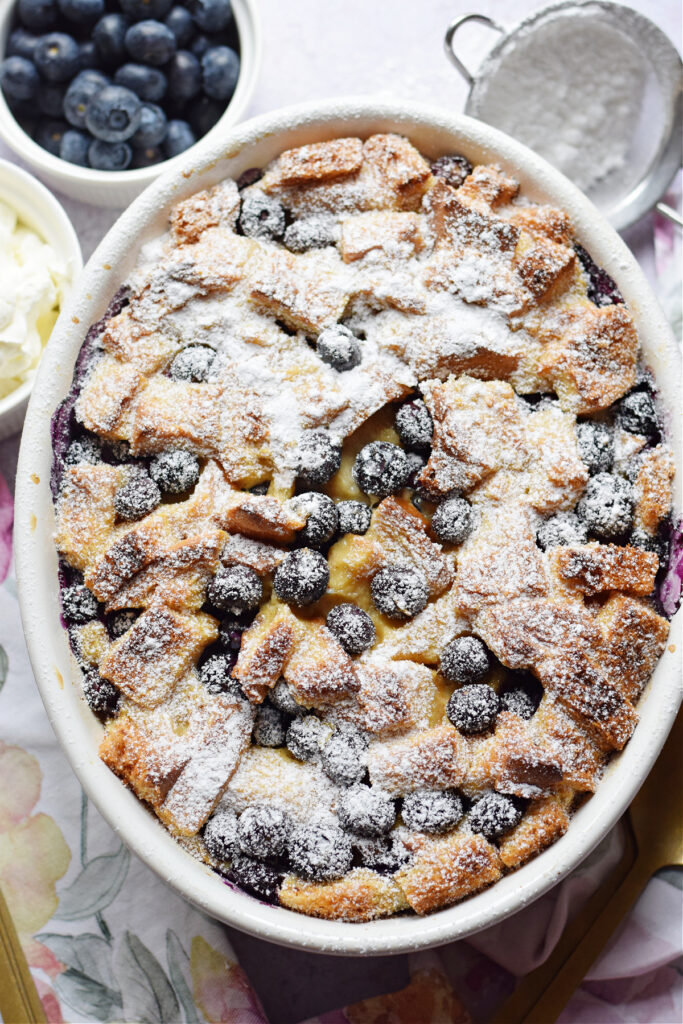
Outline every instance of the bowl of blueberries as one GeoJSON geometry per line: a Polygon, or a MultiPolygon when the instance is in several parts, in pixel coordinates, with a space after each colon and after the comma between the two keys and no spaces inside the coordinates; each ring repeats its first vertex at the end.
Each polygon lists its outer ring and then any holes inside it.
{"type": "Polygon", "coordinates": [[[212,141],[242,116],[254,88],[260,51],[259,28],[252,0],[13,0],[0,15],[0,139],[52,187],[76,199],[111,207],[127,206],[156,176],[184,159],[188,149],[210,137],[212,141]]]}

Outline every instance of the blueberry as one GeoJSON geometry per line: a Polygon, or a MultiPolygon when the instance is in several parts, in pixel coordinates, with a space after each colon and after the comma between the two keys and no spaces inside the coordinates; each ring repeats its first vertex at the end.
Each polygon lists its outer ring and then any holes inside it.
{"type": "Polygon", "coordinates": [[[342,535],[350,533],[360,535],[364,535],[370,527],[372,513],[370,507],[362,502],[354,500],[347,500],[338,503],[336,507],[339,519],[338,532],[342,535]]]}
{"type": "Polygon", "coordinates": [[[60,158],[76,165],[86,167],[90,166],[88,156],[89,149],[92,139],[85,133],[74,129],[70,129],[64,133],[61,141],[59,153],[60,158]]]}
{"type": "Polygon", "coordinates": [[[198,60],[189,51],[179,50],[170,60],[165,70],[168,78],[168,94],[170,98],[187,100],[192,98],[200,92],[202,85],[201,68],[198,60]]]}
{"type": "Polygon", "coordinates": [[[142,100],[146,102],[158,102],[165,96],[167,88],[167,80],[165,74],[157,68],[146,67],[140,64],[128,63],[118,68],[114,76],[115,83],[131,90],[142,100]]]}
{"type": "Polygon", "coordinates": [[[35,135],[35,141],[42,147],[55,156],[59,156],[63,137],[70,127],[65,121],[54,119],[43,119],[38,124],[35,135]]]}
{"type": "Polygon", "coordinates": [[[77,75],[68,87],[64,99],[64,115],[71,125],[77,128],[86,128],[86,113],[89,103],[110,83],[106,76],[92,69],[88,69],[77,75]]]}
{"type": "Polygon", "coordinates": [[[353,844],[364,866],[379,872],[394,872],[406,865],[409,860],[409,854],[406,848],[396,833],[392,833],[388,836],[382,836],[372,839],[353,837],[353,844]]]}
{"type": "Polygon", "coordinates": [[[628,540],[629,545],[657,555],[660,564],[660,568],[667,568],[669,559],[670,545],[668,538],[660,532],[659,534],[653,536],[642,529],[635,529],[631,534],[628,540]]]}
{"type": "Polygon", "coordinates": [[[50,30],[57,24],[59,13],[56,0],[18,0],[17,8],[20,20],[24,26],[32,31],[42,33],[50,30]]]}
{"type": "Polygon", "coordinates": [[[491,842],[509,831],[518,824],[522,816],[522,812],[516,805],[511,798],[495,792],[489,792],[476,801],[468,815],[468,823],[472,831],[482,835],[491,842]]]}
{"type": "Polygon", "coordinates": [[[195,22],[205,32],[213,34],[221,31],[229,25],[233,17],[230,0],[193,0],[191,9],[195,22]]]}
{"type": "Polygon", "coordinates": [[[29,100],[34,98],[37,94],[41,83],[39,74],[34,64],[23,56],[9,56],[0,65],[0,85],[7,96],[19,100],[29,100]]]}
{"type": "Polygon", "coordinates": [[[104,14],[105,8],[105,0],[57,0],[60,12],[66,18],[71,21],[77,22],[80,26],[86,26],[94,24],[104,14]]]}
{"type": "Polygon", "coordinates": [[[280,679],[269,693],[268,698],[273,706],[285,714],[293,716],[304,713],[305,709],[296,701],[292,688],[284,679],[280,679]]]}
{"type": "Polygon", "coordinates": [[[396,817],[396,812],[393,800],[385,793],[360,784],[356,784],[340,792],[337,803],[337,813],[342,829],[365,837],[372,838],[385,834],[392,828],[396,817]]]}
{"type": "Polygon", "coordinates": [[[629,532],[633,524],[634,502],[632,485],[622,478],[606,473],[599,473],[589,479],[584,493],[576,508],[578,516],[584,523],[589,532],[599,539],[608,541],[618,539],[629,532]]]}
{"type": "Polygon", "coordinates": [[[253,569],[243,565],[235,565],[225,568],[219,568],[207,585],[206,591],[207,599],[216,607],[236,615],[257,607],[263,596],[263,586],[260,578],[253,569]]]}
{"type": "Polygon", "coordinates": [[[589,278],[587,296],[596,306],[601,307],[606,305],[623,303],[623,298],[612,278],[603,269],[598,267],[585,249],[576,242],[574,248],[581,263],[589,278]]]}
{"type": "Polygon", "coordinates": [[[268,805],[247,807],[239,817],[237,835],[241,853],[261,859],[275,858],[280,856],[285,852],[290,826],[289,817],[281,810],[268,805]]]}
{"type": "Polygon", "coordinates": [[[225,105],[219,101],[212,100],[206,96],[201,96],[196,99],[188,113],[188,119],[191,126],[197,137],[201,137],[207,134],[219,120],[225,110],[225,105]]]}
{"type": "Polygon", "coordinates": [[[170,449],[154,457],[151,461],[149,471],[152,478],[163,493],[172,494],[182,494],[192,489],[198,481],[199,475],[199,462],[197,456],[182,449],[170,449]]]}
{"type": "Polygon", "coordinates": [[[471,506],[465,498],[457,496],[444,500],[438,507],[433,515],[431,524],[433,532],[440,541],[453,544],[461,544],[469,536],[474,526],[474,519],[471,506]]]}
{"type": "Polygon", "coordinates": [[[315,715],[310,714],[295,718],[290,724],[286,734],[286,745],[291,754],[300,761],[307,761],[317,757],[320,751],[326,732],[324,725],[315,715]]]}
{"type": "Polygon", "coordinates": [[[588,533],[585,523],[573,512],[560,512],[541,523],[537,531],[537,542],[543,551],[553,546],[583,544],[588,540],[588,533]]]}
{"type": "Polygon", "coordinates": [[[62,610],[64,618],[71,624],[84,624],[97,616],[99,605],[96,598],[87,587],[81,584],[75,584],[62,590],[61,595],[62,610]]]}
{"type": "Polygon", "coordinates": [[[335,324],[323,330],[318,337],[316,343],[316,351],[322,361],[338,372],[345,372],[359,365],[362,359],[361,347],[358,341],[351,331],[342,324],[335,324]]]}
{"type": "Polygon", "coordinates": [[[577,447],[581,458],[591,474],[609,471],[612,466],[614,455],[614,442],[612,432],[608,426],[602,423],[587,421],[576,424],[577,447]]]}
{"type": "Polygon", "coordinates": [[[120,519],[129,520],[137,520],[152,512],[159,505],[161,498],[160,490],[157,485],[146,472],[137,472],[121,487],[115,491],[113,502],[115,512],[120,519]]]}
{"type": "Polygon", "coordinates": [[[371,584],[372,599],[378,611],[392,619],[403,620],[411,618],[423,610],[427,603],[429,594],[426,578],[421,570],[407,566],[390,566],[379,571],[374,577],[371,584]]]}
{"type": "Polygon", "coordinates": [[[203,56],[214,44],[209,36],[202,33],[196,34],[190,45],[190,50],[200,61],[203,56]]]}
{"type": "Polygon", "coordinates": [[[209,693],[216,695],[227,694],[238,697],[243,696],[239,683],[232,675],[232,670],[235,660],[225,653],[212,654],[199,668],[199,678],[209,693]]]}
{"type": "Polygon", "coordinates": [[[100,462],[102,453],[101,445],[99,438],[86,436],[72,441],[68,448],[64,458],[65,465],[71,466],[76,465],[81,462],[85,462],[93,465],[100,462]]]}
{"type": "Polygon", "coordinates": [[[412,487],[416,487],[418,478],[425,466],[427,462],[426,456],[417,452],[410,451],[406,453],[409,470],[407,484],[412,487]]]}
{"type": "Polygon", "coordinates": [[[207,850],[212,857],[219,861],[230,860],[238,849],[237,836],[238,821],[235,812],[227,808],[218,810],[209,818],[204,827],[202,835],[207,850]]]}
{"type": "Polygon", "coordinates": [[[326,775],[336,784],[342,786],[350,786],[361,781],[365,773],[366,767],[366,755],[367,741],[361,732],[353,726],[347,725],[340,725],[324,746],[321,755],[321,765],[326,775]]]}
{"type": "Polygon", "coordinates": [[[84,696],[91,710],[102,717],[110,717],[116,714],[119,708],[120,698],[119,692],[111,682],[101,677],[96,669],[92,669],[84,674],[82,686],[84,696]]]}
{"type": "Polygon", "coordinates": [[[6,50],[6,56],[20,56],[32,62],[38,37],[27,31],[23,27],[19,27],[13,30],[9,37],[6,50]]]}
{"type": "Polygon", "coordinates": [[[89,147],[88,156],[90,166],[95,169],[107,171],[117,171],[124,170],[129,167],[132,159],[132,149],[126,142],[107,142],[96,138],[89,147]]]}
{"type": "Polygon", "coordinates": [[[102,63],[107,66],[119,66],[126,60],[125,36],[130,24],[129,20],[120,13],[109,13],[100,18],[93,30],[93,40],[102,63]]]}
{"type": "Polygon", "coordinates": [[[543,697],[543,688],[536,678],[527,673],[521,673],[513,676],[499,694],[501,710],[511,712],[526,720],[533,717],[543,697]]]}
{"type": "Polygon", "coordinates": [[[644,436],[650,440],[655,439],[659,433],[656,411],[651,396],[645,391],[634,391],[627,395],[618,402],[616,408],[616,420],[625,431],[644,436]]]}
{"type": "Polygon", "coordinates": [[[297,459],[297,475],[309,485],[318,486],[328,482],[331,478],[340,468],[342,447],[340,443],[324,430],[310,430],[304,432],[299,440],[297,459]]]}
{"type": "Polygon", "coordinates": [[[147,19],[132,25],[127,31],[125,37],[125,45],[127,53],[135,62],[147,64],[153,66],[161,66],[167,63],[176,51],[176,39],[171,30],[164,23],[151,19],[147,19]]]}
{"type": "Polygon", "coordinates": [[[215,46],[207,50],[201,58],[202,76],[204,91],[208,96],[214,99],[228,101],[232,96],[236,87],[240,70],[240,58],[232,48],[227,46],[215,46]]]}
{"type": "Polygon", "coordinates": [[[131,20],[138,21],[146,19],[161,19],[167,16],[173,4],[173,0],[118,0],[118,4],[122,10],[131,20]]]}
{"type": "Polygon", "coordinates": [[[419,452],[427,453],[431,446],[433,431],[433,421],[430,413],[424,401],[417,399],[401,406],[397,411],[395,417],[395,428],[404,447],[419,452]]]}
{"type": "Polygon", "coordinates": [[[165,153],[168,159],[174,157],[185,151],[195,144],[196,138],[189,124],[186,120],[173,119],[168,122],[168,128],[166,137],[163,144],[165,153]]]}
{"type": "Polygon", "coordinates": [[[143,168],[152,166],[164,160],[165,156],[160,146],[149,146],[147,147],[134,149],[130,167],[133,168],[143,168]]]}
{"type": "Polygon", "coordinates": [[[305,547],[289,552],[275,571],[273,582],[274,591],[282,601],[297,607],[303,607],[314,603],[325,593],[329,580],[329,568],[325,557],[318,551],[305,547]]]}
{"type": "Polygon", "coordinates": [[[174,358],[169,369],[170,375],[173,380],[200,383],[208,380],[215,357],[215,352],[212,348],[202,345],[190,345],[180,351],[174,358]]]}
{"type": "Polygon", "coordinates": [[[353,477],[360,490],[367,494],[383,497],[398,492],[406,485],[410,471],[408,461],[402,449],[392,443],[381,441],[376,441],[365,445],[356,456],[352,471],[353,477]]]}
{"type": "Polygon", "coordinates": [[[319,825],[302,825],[294,828],[288,841],[288,853],[291,866],[295,873],[305,879],[313,881],[325,881],[343,876],[351,867],[353,855],[351,839],[335,826],[321,824],[319,825]]]}
{"type": "Polygon", "coordinates": [[[100,63],[100,59],[95,44],[92,40],[87,40],[79,43],[79,66],[83,69],[94,69],[98,67],[100,63]]]}
{"type": "Polygon", "coordinates": [[[440,791],[422,789],[404,796],[401,814],[405,825],[412,830],[429,834],[441,834],[453,828],[463,816],[463,802],[455,790],[449,789],[440,791]]]}
{"type": "Polygon", "coordinates": [[[239,853],[233,857],[230,870],[231,877],[243,888],[252,892],[259,897],[270,900],[274,900],[277,894],[280,878],[276,871],[262,861],[239,853]]]}
{"type": "Polygon", "coordinates": [[[288,721],[286,716],[278,708],[265,704],[257,708],[253,731],[253,739],[255,744],[264,747],[276,748],[285,746],[288,721]]]}
{"type": "Polygon", "coordinates": [[[308,546],[318,548],[323,546],[332,539],[337,530],[339,517],[335,503],[327,495],[312,491],[300,494],[291,500],[290,504],[296,511],[306,516],[306,521],[305,525],[298,535],[299,540],[308,546]]]}
{"type": "Polygon", "coordinates": [[[441,654],[440,669],[443,676],[450,682],[461,684],[474,683],[483,679],[490,669],[490,659],[486,645],[479,638],[472,636],[462,636],[454,639],[445,647],[441,654]]]}
{"type": "Polygon", "coordinates": [[[432,165],[431,170],[433,175],[440,178],[453,187],[458,188],[463,184],[465,180],[472,172],[472,165],[464,156],[453,154],[455,155],[445,155],[437,159],[432,165]]]}
{"type": "Polygon", "coordinates": [[[124,635],[131,627],[138,617],[138,612],[131,609],[125,609],[114,614],[109,621],[109,630],[112,638],[116,639],[124,635]]]}
{"type": "Polygon", "coordinates": [[[372,646],[376,639],[376,629],[369,615],[359,607],[351,603],[341,603],[330,610],[327,616],[326,625],[347,653],[352,656],[359,655],[372,646]]]}
{"type": "Polygon", "coordinates": [[[64,33],[52,32],[39,38],[34,51],[34,61],[38,70],[44,78],[52,82],[63,82],[71,80],[80,69],[80,57],[78,44],[72,37],[64,33]]]}
{"type": "Polygon", "coordinates": [[[481,683],[476,683],[463,686],[452,693],[446,708],[446,714],[451,723],[461,732],[467,735],[479,733],[491,728],[494,724],[500,708],[498,696],[491,686],[481,683]]]}
{"type": "Polygon", "coordinates": [[[63,113],[63,105],[66,89],[64,85],[60,84],[45,82],[40,83],[36,100],[39,111],[44,115],[55,118],[61,117],[63,113]]]}
{"type": "Polygon", "coordinates": [[[284,236],[284,244],[291,252],[300,253],[332,245],[336,242],[336,224],[334,219],[331,215],[315,214],[303,219],[295,221],[286,228],[284,236]]]}
{"type": "Polygon", "coordinates": [[[275,196],[269,196],[259,190],[244,195],[242,199],[239,225],[243,233],[248,237],[269,240],[281,238],[285,227],[285,213],[281,201],[275,196]]]}
{"type": "Polygon", "coordinates": [[[178,47],[184,47],[189,44],[193,37],[195,32],[194,22],[190,13],[185,7],[177,5],[173,7],[165,19],[165,25],[170,29],[174,36],[178,47]]]}
{"type": "Polygon", "coordinates": [[[246,626],[243,620],[233,616],[230,616],[223,619],[219,627],[219,639],[222,646],[229,652],[237,653],[241,645],[242,634],[246,626]]]}
{"type": "Polygon", "coordinates": [[[142,115],[142,105],[137,95],[131,90],[119,85],[107,85],[96,93],[88,103],[85,114],[85,125],[95,139],[108,143],[124,142],[132,137],[139,127],[142,115]]]}

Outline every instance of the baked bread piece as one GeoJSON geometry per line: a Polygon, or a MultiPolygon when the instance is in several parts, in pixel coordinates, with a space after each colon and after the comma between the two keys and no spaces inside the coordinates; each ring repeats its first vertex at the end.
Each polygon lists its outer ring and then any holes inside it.
{"type": "Polygon", "coordinates": [[[673,466],[628,308],[578,244],[565,211],[529,202],[505,168],[446,156],[432,164],[406,138],[385,133],[315,142],[281,153],[247,188],[227,179],[174,204],[167,233],[145,246],[124,290],[88,336],[70,397],[58,417],[54,482],[63,617],[83,676],[83,696],[105,725],[100,757],[152,810],[187,852],[256,897],[314,916],[361,923],[398,913],[429,913],[475,893],[536,856],[572,827],[572,810],[598,787],[604,767],[637,727],[637,702],[667,644],[668,624],[656,604],[671,516],[673,466]]]}

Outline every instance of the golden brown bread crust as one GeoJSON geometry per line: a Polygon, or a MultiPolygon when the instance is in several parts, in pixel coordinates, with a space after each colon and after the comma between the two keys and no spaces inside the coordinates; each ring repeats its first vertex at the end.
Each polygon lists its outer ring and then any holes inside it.
{"type": "Polygon", "coordinates": [[[286,875],[279,891],[280,902],[286,907],[314,916],[329,919],[339,919],[352,922],[369,921],[408,909],[409,905],[402,890],[391,876],[384,876],[366,868],[354,868],[341,879],[325,883],[307,882],[293,875],[286,875]]]}
{"type": "Polygon", "coordinates": [[[570,820],[566,810],[556,798],[545,798],[531,804],[521,822],[502,841],[499,852],[501,860],[506,867],[512,869],[528,861],[561,837],[567,830],[570,820]]]}
{"type": "Polygon", "coordinates": [[[502,873],[498,851],[481,836],[462,833],[455,833],[428,842],[417,851],[411,864],[398,872],[395,877],[409,904],[419,915],[450,904],[497,881],[502,873]]]}

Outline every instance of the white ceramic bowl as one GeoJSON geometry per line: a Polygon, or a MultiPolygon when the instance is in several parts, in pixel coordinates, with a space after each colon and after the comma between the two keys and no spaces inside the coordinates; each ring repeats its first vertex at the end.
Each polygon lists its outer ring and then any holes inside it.
{"type": "MultiPolygon", "coordinates": [[[[240,74],[234,94],[217,124],[188,151],[148,168],[109,172],[80,167],[51,154],[31,139],[14,118],[0,89],[0,138],[31,167],[33,171],[53,188],[72,198],[104,207],[124,208],[153,181],[166,171],[175,170],[185,165],[190,153],[194,156],[199,148],[225,137],[227,130],[240,120],[252,96],[259,68],[261,51],[260,25],[254,0],[231,0],[240,43],[240,74]]],[[[4,55],[6,43],[14,13],[15,0],[0,0],[0,55],[4,55]]]]}
{"type": "Polygon", "coordinates": [[[645,778],[666,737],[680,702],[681,615],[674,620],[669,645],[639,703],[640,722],[625,750],[612,761],[596,794],[578,810],[566,835],[536,859],[476,896],[426,917],[404,916],[360,924],[319,920],[265,904],[225,884],[213,873],[182,850],[140,801],[113,776],[96,755],[101,728],[80,696],[80,672],[71,656],[58,614],[57,559],[53,544],[54,519],[48,484],[51,456],[47,441],[51,414],[66,393],[86,327],[100,316],[136,258],[140,243],[162,230],[170,203],[227,175],[236,176],[249,167],[264,165],[284,148],[337,136],[388,131],[404,132],[428,156],[460,151],[475,161],[498,161],[521,182],[524,195],[563,206],[572,215],[577,237],[618,282],[638,325],[646,359],[658,378],[664,406],[677,412],[668,429],[681,471],[680,394],[679,356],[672,334],[635,260],[608,223],[569,181],[530,151],[484,123],[417,105],[358,100],[296,107],[250,121],[177,173],[166,175],[136,201],[111,230],[88,264],[79,292],[57,326],[42,365],[29,408],[21,449],[17,486],[16,553],[23,621],[33,668],[53,727],[83,787],[115,830],[147,864],[178,891],[213,916],[249,933],[286,945],[337,954],[392,953],[437,945],[491,925],[537,898],[577,865],[616,822],[645,778]]]}
{"type": "MultiPolygon", "coordinates": [[[[74,229],[64,209],[48,189],[29,174],[8,161],[0,160],[0,200],[5,201],[18,212],[20,219],[29,227],[36,231],[65,261],[70,284],[66,291],[66,300],[83,266],[80,245],[74,229]]],[[[18,432],[22,424],[34,378],[33,376],[4,398],[0,398],[0,439],[18,432]]]]}

